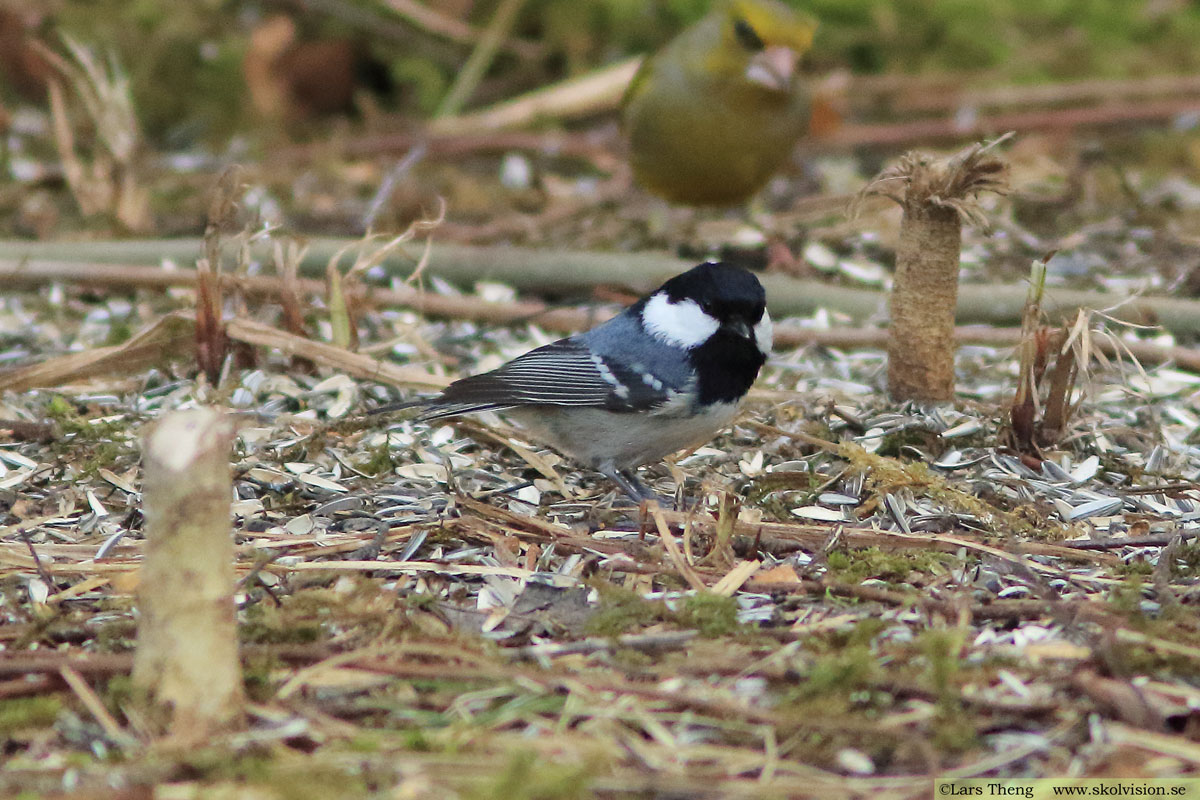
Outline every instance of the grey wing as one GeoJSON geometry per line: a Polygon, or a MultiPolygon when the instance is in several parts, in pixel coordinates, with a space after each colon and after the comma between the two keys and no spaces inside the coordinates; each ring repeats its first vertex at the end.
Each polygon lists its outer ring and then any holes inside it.
{"type": "Polygon", "coordinates": [[[499,410],[519,406],[540,405],[602,408],[613,411],[630,412],[652,408],[670,399],[662,383],[657,386],[611,359],[605,359],[576,338],[567,338],[533,350],[492,371],[460,380],[449,385],[440,396],[432,400],[422,418],[433,419],[486,410],[499,410]]]}

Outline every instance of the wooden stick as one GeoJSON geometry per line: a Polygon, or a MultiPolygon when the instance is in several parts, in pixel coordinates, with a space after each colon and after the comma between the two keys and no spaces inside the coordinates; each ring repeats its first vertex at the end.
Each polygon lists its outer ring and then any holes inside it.
{"type": "Polygon", "coordinates": [[[127,746],[134,743],[133,738],[122,730],[120,726],[82,676],[68,664],[63,664],[59,670],[60,676],[88,711],[96,720],[109,738],[114,741],[119,742],[127,746]]]}
{"type": "Polygon", "coordinates": [[[1117,104],[1103,103],[1091,107],[1008,112],[979,117],[964,125],[957,115],[892,123],[847,124],[820,142],[827,147],[847,148],[868,145],[882,146],[886,145],[901,146],[911,142],[922,142],[973,139],[1000,131],[1067,130],[1082,127],[1094,127],[1149,123],[1196,111],[1200,106],[1200,99],[1185,98],[1150,101],[1132,101],[1117,104]]]}
{"type": "Polygon", "coordinates": [[[321,365],[330,367],[362,379],[379,381],[398,386],[415,387],[426,390],[443,388],[449,381],[444,378],[429,374],[420,368],[400,365],[382,361],[329,344],[308,339],[280,330],[254,320],[240,318],[229,321],[225,326],[230,339],[258,346],[277,348],[291,355],[296,355],[321,365]]]}
{"type": "Polygon", "coordinates": [[[1013,106],[1024,109],[1037,105],[1101,103],[1110,110],[1115,100],[1134,100],[1143,105],[1149,97],[1183,98],[1200,99],[1200,75],[1155,75],[1130,79],[1092,79],[1035,85],[1009,85],[986,87],[972,87],[969,79],[957,75],[951,86],[943,83],[924,92],[919,90],[897,98],[893,106],[898,111],[947,111],[967,106],[975,108],[1001,108],[1013,106]]]}
{"type": "MultiPolygon", "coordinates": [[[[172,358],[192,358],[195,350],[195,319],[186,312],[179,311],[162,317],[121,345],[92,348],[0,373],[0,390],[23,391],[31,388],[50,387],[103,375],[126,374],[172,358]]],[[[272,347],[363,379],[426,390],[443,388],[449,381],[415,367],[394,364],[328,344],[307,339],[249,319],[232,319],[222,329],[230,339],[257,346],[272,347]]]]}
{"type": "Polygon", "coordinates": [[[1183,542],[1197,537],[1200,533],[1195,531],[1183,531],[1176,533],[1169,533],[1140,536],[1114,537],[1098,539],[1072,540],[1064,542],[1063,546],[1074,549],[1085,550],[1102,551],[1132,547],[1166,547],[1178,538],[1183,542]]]}
{"type": "MultiPolygon", "coordinates": [[[[695,265],[691,261],[660,253],[618,253],[434,244],[425,272],[466,287],[483,280],[503,282],[521,291],[558,295],[583,293],[598,285],[620,285],[640,294],[651,292],[667,279],[695,265]]],[[[157,265],[168,259],[181,264],[193,263],[201,251],[200,239],[70,242],[0,241],[0,285],[42,285],[50,274],[102,286],[107,276],[95,264],[157,265]]],[[[1043,306],[1052,323],[1081,308],[1104,309],[1117,319],[1143,324],[1155,324],[1175,334],[1200,334],[1200,301],[1176,297],[1124,295],[1095,291],[1048,289],[1043,306]]],[[[861,320],[874,316],[886,305],[886,294],[876,290],[849,288],[773,274],[761,275],[774,316],[807,315],[824,308],[861,320]]],[[[965,284],[959,288],[957,322],[999,325],[1019,323],[1027,292],[1023,283],[1005,284],[965,284]]],[[[317,237],[311,241],[299,271],[303,276],[322,278],[329,260],[339,249],[358,240],[317,237]]],[[[411,257],[396,255],[385,259],[380,267],[396,279],[410,276],[419,256],[414,252],[411,257]]],[[[269,242],[251,246],[251,256],[268,264],[272,259],[269,242]]],[[[195,279],[169,277],[190,274],[190,270],[162,271],[162,286],[195,279]]],[[[441,308],[479,303],[472,298],[443,298],[441,308]]],[[[441,313],[428,297],[427,313],[441,313]]],[[[530,306],[532,314],[545,307],[530,306]]],[[[392,289],[403,294],[416,290],[392,289]]],[[[389,295],[379,294],[385,303],[389,295]]]]}
{"type": "Polygon", "coordinates": [[[520,96],[470,114],[436,120],[431,124],[431,132],[439,136],[472,132],[519,128],[542,118],[573,119],[615,108],[626,87],[640,65],[642,58],[630,58],[588,73],[520,96]]]}
{"type": "Polygon", "coordinates": [[[168,414],[149,431],[144,444],[144,507],[147,541],[138,592],[139,618],[133,680],[157,705],[155,719],[164,720],[169,742],[182,746],[203,742],[215,731],[237,725],[241,719],[242,683],[238,654],[234,600],[234,556],[230,522],[232,425],[224,415],[208,407],[168,414]]]}
{"type": "MultiPolygon", "coordinates": [[[[526,300],[504,303],[487,302],[471,297],[435,294],[400,285],[393,288],[371,287],[368,298],[377,305],[410,307],[429,316],[468,319],[496,324],[532,322],[551,332],[572,333],[591,327],[607,319],[612,313],[604,309],[554,308],[542,302],[526,300]]],[[[23,262],[0,261],[0,285],[41,286],[56,280],[114,289],[189,286],[197,281],[193,270],[166,271],[157,267],[89,262],[31,260],[23,262]]],[[[776,327],[775,342],[777,349],[807,345],[838,348],[878,348],[887,343],[887,328],[855,328],[811,329],[783,324],[776,327]]],[[[1108,338],[1096,338],[1092,344],[1106,356],[1131,355],[1144,364],[1171,362],[1184,369],[1200,372],[1200,349],[1162,346],[1149,342],[1123,342],[1119,347],[1108,338]]],[[[954,331],[956,342],[1001,347],[1013,346],[1020,341],[1020,329],[979,325],[959,325],[954,331]]],[[[250,295],[279,297],[287,288],[281,279],[265,276],[224,277],[223,281],[235,281],[241,290],[250,295]]],[[[1141,298],[1145,301],[1177,306],[1178,318],[1200,328],[1200,302],[1162,298],[1141,298]]],[[[315,279],[297,279],[294,290],[324,297],[327,284],[315,279]]],[[[1059,300],[1092,300],[1093,306],[1116,302],[1102,294],[1077,292],[1064,299],[1060,291],[1059,300]]],[[[1009,287],[961,286],[959,318],[963,318],[962,296],[989,290],[1005,294],[1009,287]]],[[[864,292],[875,297],[877,306],[885,302],[882,293],[864,292]]],[[[830,308],[836,308],[837,297],[829,295],[830,308]]],[[[79,353],[80,360],[91,362],[93,357],[79,353]]],[[[763,276],[771,284],[777,276],[763,276]]],[[[1017,285],[1014,295],[1025,290],[1017,285]]],[[[5,388],[20,389],[6,382],[5,388]]],[[[779,305],[772,296],[774,310],[779,305]]],[[[857,294],[865,290],[846,290],[857,294]]],[[[809,282],[790,281],[802,285],[809,282]]]]}

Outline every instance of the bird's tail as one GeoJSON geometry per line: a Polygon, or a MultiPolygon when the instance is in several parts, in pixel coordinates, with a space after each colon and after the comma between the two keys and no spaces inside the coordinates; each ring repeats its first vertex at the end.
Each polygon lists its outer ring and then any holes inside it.
{"type": "Polygon", "coordinates": [[[423,407],[424,411],[411,419],[424,422],[449,418],[480,411],[500,411],[512,408],[518,404],[490,402],[491,401],[446,403],[443,397],[439,396],[388,404],[368,411],[367,415],[372,416],[390,412],[423,407]]]}

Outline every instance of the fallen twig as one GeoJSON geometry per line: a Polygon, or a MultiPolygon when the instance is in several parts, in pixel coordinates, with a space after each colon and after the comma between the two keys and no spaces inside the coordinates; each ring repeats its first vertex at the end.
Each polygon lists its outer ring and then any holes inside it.
{"type": "MultiPolygon", "coordinates": [[[[479,281],[500,281],[526,292],[578,293],[605,284],[622,286],[640,294],[654,290],[665,280],[694,265],[692,261],[657,253],[618,253],[433,244],[425,272],[467,287],[479,281]]],[[[73,271],[81,282],[102,283],[105,276],[91,266],[101,263],[135,264],[190,263],[201,250],[197,239],[66,242],[0,241],[0,281],[45,282],[37,273],[64,270],[63,262],[85,262],[88,266],[76,266],[73,271]],[[90,269],[97,273],[91,280],[85,276],[90,269]]],[[[1093,291],[1057,289],[1047,292],[1043,307],[1052,322],[1080,308],[1108,309],[1112,318],[1142,324],[1156,324],[1175,334],[1200,334],[1200,301],[1185,298],[1142,295],[1133,297],[1093,291]]],[[[761,275],[774,316],[807,315],[824,308],[862,320],[873,316],[886,306],[886,295],[880,291],[832,285],[814,280],[801,280],[778,274],[761,275]]],[[[1015,284],[965,284],[959,288],[958,323],[1010,324],[1019,322],[1026,297],[1025,285],[1015,284]]],[[[331,255],[358,239],[316,238],[311,241],[299,269],[305,276],[323,276],[331,255]]],[[[379,266],[390,275],[400,279],[412,273],[420,255],[392,255],[379,266]]],[[[271,242],[253,242],[250,257],[267,263],[271,258],[271,242]]],[[[173,285],[166,276],[163,283],[173,285]]]]}
{"type": "MultiPolygon", "coordinates": [[[[568,333],[589,328],[608,318],[611,312],[594,309],[555,308],[539,301],[490,302],[471,297],[436,294],[401,285],[390,287],[368,287],[369,298],[378,305],[410,307],[430,316],[466,319],[493,323],[534,322],[547,330],[568,333]]],[[[166,271],[157,267],[89,262],[32,260],[22,262],[0,261],[0,284],[37,286],[56,281],[111,288],[161,288],[194,285],[197,274],[191,270],[166,271]]],[[[786,325],[776,326],[775,345],[782,348],[806,345],[841,348],[882,347],[889,336],[885,328],[859,328],[809,329],[786,325]]],[[[764,282],[792,287],[788,295],[812,288],[815,297],[804,301],[807,311],[815,310],[814,302],[842,312],[865,311],[867,305],[884,303],[883,294],[857,289],[850,289],[766,275],[764,282]]],[[[1145,364],[1170,363],[1200,373],[1200,349],[1159,345],[1149,342],[1122,342],[1119,348],[1110,339],[1098,338],[1091,344],[1108,356],[1132,355],[1145,364]]],[[[223,281],[236,281],[244,293],[280,297],[293,290],[323,296],[327,288],[322,280],[298,279],[290,284],[278,278],[263,276],[223,276],[223,281]]],[[[1179,332],[1200,331],[1200,303],[1172,298],[1142,298],[1137,301],[1168,313],[1162,321],[1165,328],[1179,332]]],[[[956,341],[1000,347],[1015,346],[1020,340],[1020,329],[962,324],[954,330],[956,341]]],[[[1062,309],[1089,302],[1094,306],[1111,305],[1117,298],[1094,292],[1058,293],[1062,309]]],[[[967,285],[960,288],[960,299],[993,291],[1007,292],[1007,287],[967,285]]],[[[779,314],[807,312],[803,309],[789,308],[788,296],[778,300],[772,289],[772,305],[779,314]]],[[[960,305],[959,320],[970,320],[974,313],[960,305]]],[[[988,314],[996,323],[1007,321],[1001,313],[988,314]]],[[[84,353],[76,354],[82,361],[92,358],[84,353]]],[[[129,260],[140,260],[136,251],[129,260]]],[[[674,261],[663,256],[658,262],[674,261]]],[[[682,270],[684,262],[676,262],[682,270]]]]}
{"type": "MultiPolygon", "coordinates": [[[[186,358],[195,351],[195,317],[185,312],[175,312],[160,319],[121,345],[95,348],[50,359],[44,362],[0,373],[0,389],[17,391],[53,386],[103,375],[127,374],[173,358],[186,358]]],[[[338,369],[360,378],[386,382],[395,385],[431,389],[442,388],[448,381],[418,368],[394,364],[285,332],[252,320],[235,318],[224,325],[224,333],[232,340],[263,347],[274,347],[318,364],[338,369]]]]}
{"type": "Polygon", "coordinates": [[[590,638],[571,642],[538,644],[503,651],[504,655],[516,659],[539,660],[545,658],[553,658],[566,655],[580,655],[622,648],[651,651],[679,648],[691,641],[699,634],[695,630],[686,630],[649,634],[639,634],[623,635],[618,637],[590,638]]]}
{"type": "Polygon", "coordinates": [[[1115,537],[1068,541],[1062,544],[1066,547],[1081,550],[1103,551],[1128,547],[1150,547],[1167,546],[1174,540],[1178,538],[1182,541],[1193,539],[1200,535],[1200,531],[1186,531],[1135,537],[1115,537]]]}
{"type": "Polygon", "coordinates": [[[866,146],[902,146],[912,142],[921,142],[974,139],[1001,131],[1058,130],[1117,125],[1139,122],[1148,123],[1171,118],[1200,109],[1200,98],[1187,98],[1146,102],[1104,103],[1091,107],[1012,112],[974,117],[964,124],[957,114],[953,116],[891,123],[846,124],[822,141],[825,146],[843,148],[866,146]]]}
{"type": "Polygon", "coordinates": [[[626,87],[640,65],[641,58],[632,58],[524,95],[497,104],[477,112],[456,117],[448,117],[435,121],[431,128],[431,133],[442,135],[473,131],[517,128],[541,119],[571,119],[615,108],[626,87]]]}

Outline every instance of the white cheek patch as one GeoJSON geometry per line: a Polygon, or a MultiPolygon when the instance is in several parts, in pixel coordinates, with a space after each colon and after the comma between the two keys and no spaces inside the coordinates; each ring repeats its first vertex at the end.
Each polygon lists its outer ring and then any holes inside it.
{"type": "Polygon", "coordinates": [[[754,336],[757,347],[764,355],[768,355],[771,351],[773,340],[773,326],[770,318],[768,312],[764,309],[761,320],[754,326],[753,331],[754,336]]]}
{"type": "Polygon", "coordinates": [[[642,321],[645,327],[650,333],[666,343],[687,349],[699,346],[709,339],[719,328],[718,321],[704,312],[696,302],[689,300],[671,303],[665,294],[655,294],[650,297],[642,311],[642,321]]]}

